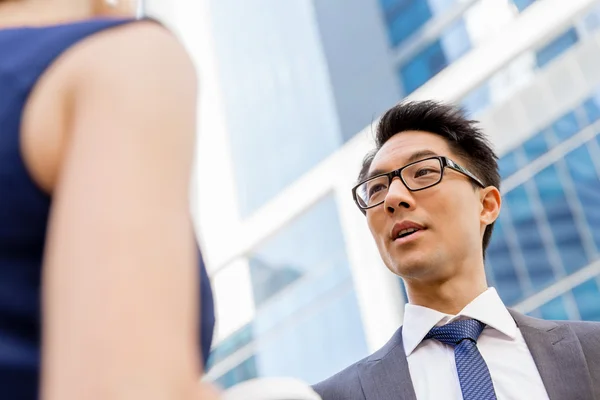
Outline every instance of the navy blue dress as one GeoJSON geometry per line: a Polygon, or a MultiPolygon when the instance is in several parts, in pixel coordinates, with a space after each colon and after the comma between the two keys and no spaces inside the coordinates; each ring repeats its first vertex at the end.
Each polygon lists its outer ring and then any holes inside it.
{"type": "MultiPolygon", "coordinates": [[[[0,29],[0,398],[10,400],[35,400],[38,396],[41,326],[40,283],[42,262],[49,211],[52,199],[38,188],[27,172],[19,145],[20,125],[25,104],[33,87],[45,70],[69,47],[87,37],[103,30],[134,21],[126,20],[102,19],[45,27],[0,29]]],[[[214,323],[213,297],[204,264],[200,261],[202,319],[201,324],[201,347],[205,364],[212,339],[214,323]]]]}

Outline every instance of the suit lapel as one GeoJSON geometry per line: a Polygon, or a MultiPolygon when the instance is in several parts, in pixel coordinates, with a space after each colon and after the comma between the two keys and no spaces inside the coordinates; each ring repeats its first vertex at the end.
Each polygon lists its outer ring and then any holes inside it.
{"type": "Polygon", "coordinates": [[[567,399],[574,400],[584,400],[594,398],[590,373],[578,338],[568,325],[562,325],[555,322],[531,318],[511,310],[510,311],[522,334],[535,362],[550,399],[551,400],[567,399]]]}
{"type": "Polygon", "coordinates": [[[358,371],[360,380],[366,400],[416,400],[416,396],[410,375],[402,339],[402,328],[400,328],[383,348],[374,354],[358,366],[358,371]]]}

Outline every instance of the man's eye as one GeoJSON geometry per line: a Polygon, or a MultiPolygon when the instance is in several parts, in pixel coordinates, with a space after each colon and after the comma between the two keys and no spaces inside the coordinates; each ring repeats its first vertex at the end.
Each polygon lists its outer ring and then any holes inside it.
{"type": "Polygon", "coordinates": [[[378,192],[382,190],[385,190],[385,185],[381,184],[377,184],[375,185],[369,189],[369,198],[371,197],[378,192]]]}
{"type": "Polygon", "coordinates": [[[429,174],[436,173],[438,172],[433,170],[434,169],[427,168],[423,168],[418,170],[415,172],[415,178],[422,177],[429,174]]]}

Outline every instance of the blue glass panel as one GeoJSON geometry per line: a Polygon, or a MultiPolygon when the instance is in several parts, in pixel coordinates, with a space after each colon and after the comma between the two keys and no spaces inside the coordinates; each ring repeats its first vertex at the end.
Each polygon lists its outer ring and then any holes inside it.
{"type": "Polygon", "coordinates": [[[530,316],[534,318],[542,318],[542,315],[540,309],[538,308],[539,309],[534,309],[534,310],[526,314],[526,315],[530,316]]]}
{"type": "Polygon", "coordinates": [[[567,273],[576,271],[588,263],[579,233],[575,224],[573,216],[565,195],[557,172],[555,166],[550,166],[543,170],[534,177],[554,239],[555,243],[563,264],[567,273]]]}
{"type": "Polygon", "coordinates": [[[499,159],[498,163],[501,177],[503,179],[513,174],[521,167],[518,154],[519,150],[517,149],[506,154],[499,159]]]}
{"type": "Polygon", "coordinates": [[[404,0],[379,0],[379,2],[383,10],[386,12],[392,11],[397,8],[403,3],[404,3],[404,0]]]}
{"type": "Polygon", "coordinates": [[[569,315],[565,307],[564,300],[562,296],[556,298],[551,300],[539,308],[542,315],[542,318],[546,319],[565,320],[569,319],[569,315]]]}
{"type": "Polygon", "coordinates": [[[403,0],[397,1],[397,5],[393,7],[388,6],[386,13],[386,18],[388,22],[390,40],[394,47],[406,39],[414,33],[432,17],[432,13],[427,1],[419,0],[403,0]]]}
{"type": "Polygon", "coordinates": [[[408,302],[408,295],[406,289],[406,287],[404,281],[400,278],[398,278],[401,292],[403,297],[406,302],[408,302]]]}
{"type": "Polygon", "coordinates": [[[257,345],[257,365],[261,376],[293,376],[312,384],[327,378],[352,363],[368,355],[368,350],[364,336],[357,301],[352,286],[352,281],[348,278],[346,288],[342,288],[317,301],[306,311],[288,323],[279,327],[276,333],[258,340],[257,345]]]}
{"type": "Polygon", "coordinates": [[[578,40],[578,36],[575,29],[571,28],[548,44],[536,52],[537,65],[542,68],[543,67],[559,56],[575,44],[578,40]]]}
{"type": "Polygon", "coordinates": [[[597,281],[592,279],[587,281],[571,290],[575,298],[582,319],[587,320],[600,321],[600,292],[598,286],[597,281]]]}
{"type": "Polygon", "coordinates": [[[258,377],[256,361],[254,355],[241,363],[227,372],[214,382],[222,389],[226,389],[238,383],[254,378],[258,377]]]}
{"type": "Polygon", "coordinates": [[[588,226],[597,248],[600,248],[600,179],[595,170],[591,155],[586,146],[581,146],[565,156],[565,161],[567,165],[573,184],[588,226]]]}
{"type": "Polygon", "coordinates": [[[522,290],[513,264],[511,260],[510,252],[506,241],[505,232],[503,228],[502,221],[498,220],[495,225],[493,234],[486,255],[486,259],[493,270],[496,288],[499,294],[505,303],[509,305],[514,304],[523,298],[522,290]]]}
{"type": "Polygon", "coordinates": [[[252,342],[253,338],[252,328],[251,324],[248,324],[243,327],[220,342],[216,347],[211,350],[210,356],[207,365],[207,369],[210,369],[211,367],[237,351],[252,342]]]}
{"type": "Polygon", "coordinates": [[[517,7],[520,12],[524,10],[535,2],[537,0],[513,0],[513,2],[517,7]]]}
{"type": "Polygon", "coordinates": [[[446,12],[447,11],[454,5],[461,0],[425,0],[428,2],[433,14],[438,15],[446,12]]]}
{"type": "Polygon", "coordinates": [[[470,92],[468,95],[463,98],[461,105],[470,115],[474,115],[482,111],[488,107],[491,102],[489,82],[486,82],[470,92]]]}
{"type": "Polygon", "coordinates": [[[564,300],[562,296],[561,296],[552,300],[540,307],[541,315],[543,319],[552,320],[568,320],[569,318],[564,304],[564,300]]]}
{"type": "Polygon", "coordinates": [[[591,98],[591,99],[586,100],[583,106],[589,123],[592,123],[600,119],[600,108],[597,101],[595,99],[591,98]]]}
{"type": "Polygon", "coordinates": [[[528,195],[524,186],[520,186],[504,195],[506,204],[511,216],[513,226],[521,252],[523,256],[531,282],[535,290],[540,290],[556,280],[541,236],[538,227],[528,195]]]}
{"type": "Polygon", "coordinates": [[[564,141],[572,136],[576,133],[580,131],[581,127],[580,127],[576,116],[574,112],[570,112],[557,120],[552,125],[553,130],[560,142],[564,141]]]}
{"type": "Polygon", "coordinates": [[[447,11],[454,5],[463,0],[426,0],[429,4],[429,6],[431,9],[434,15],[438,15],[446,12],[447,11]]]}
{"type": "Polygon", "coordinates": [[[404,88],[405,94],[411,93],[425,83],[448,65],[445,55],[442,49],[440,41],[436,41],[423,50],[407,63],[400,68],[400,76],[404,88]]]}
{"type": "Polygon", "coordinates": [[[583,29],[587,32],[593,32],[600,28],[600,6],[596,5],[585,15],[582,19],[583,24],[582,25],[583,29]]]}
{"type": "Polygon", "coordinates": [[[492,265],[492,263],[487,255],[487,251],[486,253],[485,262],[485,269],[486,279],[489,287],[497,287],[496,279],[494,275],[494,268],[492,265]]]}
{"type": "Polygon", "coordinates": [[[455,61],[471,49],[471,44],[464,20],[461,18],[446,28],[442,34],[440,39],[444,52],[449,63],[451,63],[455,61]]]}
{"type": "MultiPolygon", "coordinates": [[[[336,150],[342,143],[340,119],[344,117],[336,100],[335,82],[331,78],[331,57],[338,58],[346,52],[333,55],[326,53],[318,27],[319,21],[312,1],[272,1],[261,3],[236,0],[210,0],[210,31],[215,51],[214,56],[219,67],[218,82],[220,101],[229,139],[236,188],[241,216],[247,217],[336,150]],[[243,34],[237,32],[243,25],[243,34]]],[[[351,78],[343,77],[339,82],[357,82],[351,78]]],[[[371,118],[370,111],[364,121],[365,127],[371,118]]],[[[212,190],[220,190],[216,187],[206,189],[202,196],[212,190]]],[[[214,169],[224,168],[217,160],[214,169]]]]}
{"type": "Polygon", "coordinates": [[[305,213],[293,221],[280,232],[253,251],[249,256],[250,271],[255,301],[257,307],[272,296],[310,271],[317,269],[323,270],[328,267],[341,263],[348,270],[345,255],[345,245],[341,231],[336,203],[331,195],[322,200],[305,213]]]}
{"type": "Polygon", "coordinates": [[[524,153],[528,161],[532,161],[544,154],[548,152],[549,148],[548,143],[546,139],[546,135],[545,130],[528,139],[523,145],[524,153]]]}
{"type": "Polygon", "coordinates": [[[253,253],[250,262],[250,272],[258,310],[252,325],[256,352],[256,365],[260,376],[294,376],[311,383],[324,379],[351,363],[367,355],[368,351],[345,249],[345,244],[340,229],[335,200],[329,195],[279,232],[253,253]],[[260,278],[278,276],[281,271],[293,271],[293,277],[298,276],[293,285],[281,286],[287,280],[265,279],[260,278]]]}
{"type": "Polygon", "coordinates": [[[345,253],[339,252],[335,259],[330,258],[327,262],[328,265],[317,265],[316,268],[323,268],[312,273],[303,280],[301,284],[291,286],[286,288],[284,292],[277,298],[277,301],[270,301],[262,304],[254,321],[253,327],[255,336],[260,337],[280,324],[285,323],[289,317],[318,302],[320,298],[334,291],[341,285],[346,284],[351,281],[351,275],[345,253]]]}

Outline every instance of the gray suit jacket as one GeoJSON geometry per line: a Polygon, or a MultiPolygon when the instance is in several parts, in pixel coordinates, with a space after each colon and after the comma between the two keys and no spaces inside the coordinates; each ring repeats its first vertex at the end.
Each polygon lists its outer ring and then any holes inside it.
{"type": "MultiPolygon", "coordinates": [[[[548,321],[529,317],[510,310],[528,346],[549,396],[550,400],[600,400],[600,323],[572,321],[548,321]]],[[[416,400],[402,341],[402,328],[400,328],[386,345],[370,356],[356,363],[328,379],[313,386],[314,390],[321,395],[323,400],[416,400]]]]}

